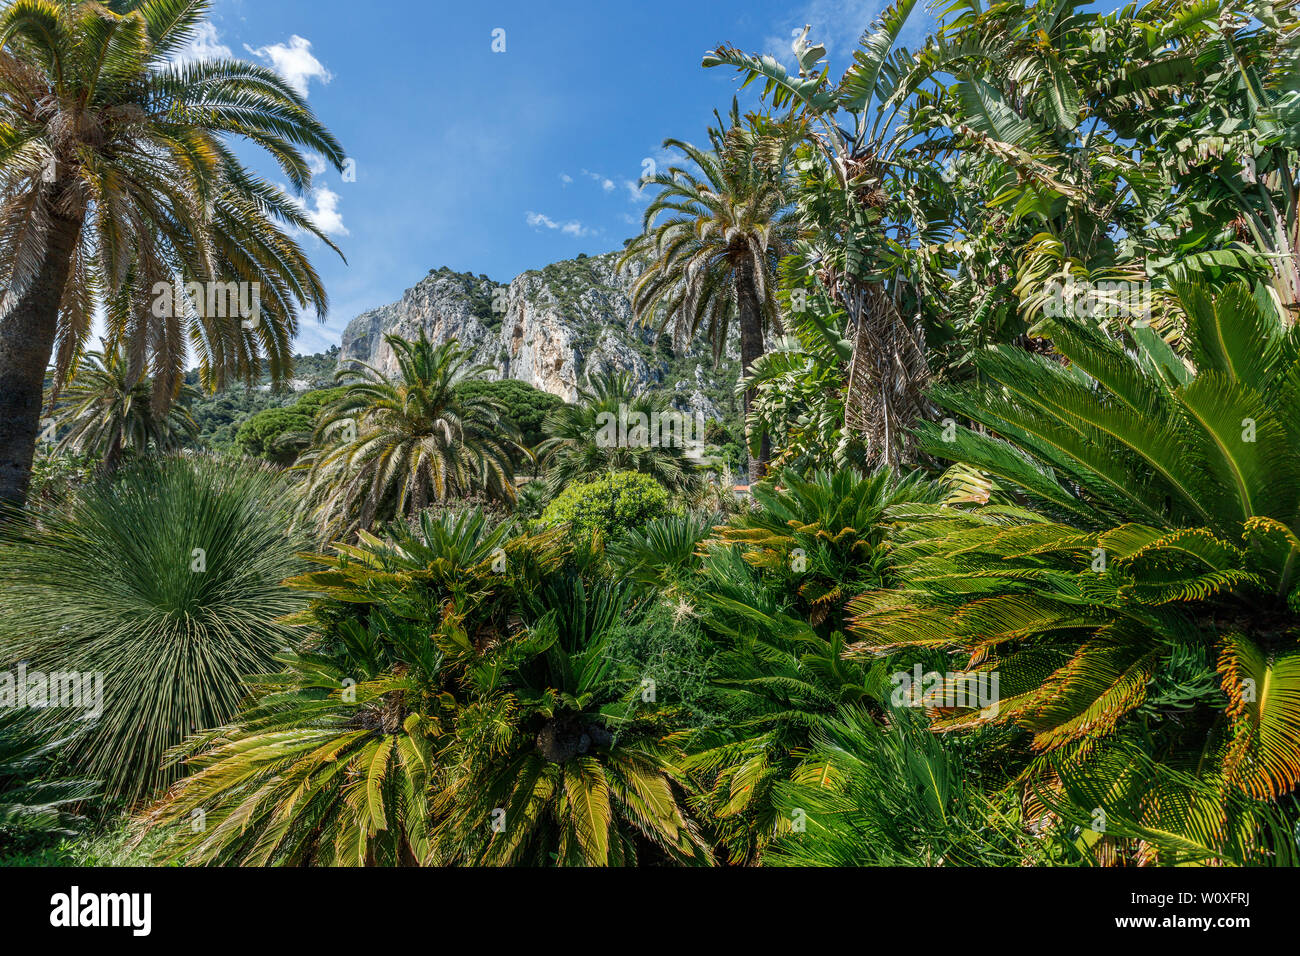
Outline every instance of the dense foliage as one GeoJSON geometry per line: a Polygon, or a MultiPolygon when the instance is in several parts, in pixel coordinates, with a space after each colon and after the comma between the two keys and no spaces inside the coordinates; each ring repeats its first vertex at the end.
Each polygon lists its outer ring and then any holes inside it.
{"type": "MultiPolygon", "coordinates": [[[[102,673],[107,706],[89,722],[40,706],[0,723],[0,836],[18,831],[35,860],[89,815],[153,862],[231,865],[1295,865],[1300,810],[1300,285],[1293,260],[1300,230],[1300,16],[1294,3],[1160,0],[1103,13],[1073,1],[953,2],[917,51],[898,46],[919,4],[900,0],[881,14],[837,79],[807,32],[794,42],[794,67],[723,45],[703,59],[755,85],[752,112],[719,116],[703,147],[670,140],[681,161],[646,182],[655,197],[623,264],[638,271],[633,311],[655,329],[741,353],[735,394],[744,422],[685,423],[670,394],[638,391],[618,370],[595,369],[571,405],[472,365],[458,344],[389,337],[396,373],[345,363],[334,389],[260,394],[214,440],[198,398],[199,445],[236,453],[164,455],[189,428],[150,400],[160,380],[111,355],[83,359],[27,508],[4,514],[0,566],[0,694],[17,693],[17,668],[102,673]],[[734,484],[726,460],[753,465],[752,483],[734,484]]],[[[89,840],[82,859],[123,857],[89,840]]]]}

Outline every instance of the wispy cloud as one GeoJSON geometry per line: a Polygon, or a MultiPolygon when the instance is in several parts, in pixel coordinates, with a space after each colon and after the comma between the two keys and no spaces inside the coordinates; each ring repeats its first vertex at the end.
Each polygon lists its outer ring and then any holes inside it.
{"type": "Polygon", "coordinates": [[[549,230],[558,231],[566,235],[577,238],[595,235],[599,231],[588,227],[576,220],[558,221],[540,213],[528,211],[525,218],[528,225],[536,229],[544,228],[549,230]]]}
{"type": "Polygon", "coordinates": [[[583,176],[592,180],[601,186],[605,192],[612,192],[616,187],[614,181],[602,174],[583,169],[581,172],[583,176]]]}
{"type": "Polygon", "coordinates": [[[180,50],[174,58],[178,64],[233,58],[233,53],[230,47],[220,43],[220,35],[215,25],[205,20],[198,25],[195,35],[187,45],[180,50]]]}
{"type": "Polygon", "coordinates": [[[309,83],[314,79],[327,85],[334,77],[330,72],[311,51],[312,45],[310,41],[296,34],[291,36],[287,44],[279,43],[257,48],[245,44],[244,47],[250,54],[269,61],[273,68],[283,76],[287,83],[304,96],[308,95],[309,83]]]}

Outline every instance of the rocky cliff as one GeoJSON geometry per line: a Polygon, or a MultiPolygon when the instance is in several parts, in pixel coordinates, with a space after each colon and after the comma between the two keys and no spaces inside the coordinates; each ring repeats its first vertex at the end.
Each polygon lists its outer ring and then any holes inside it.
{"type": "Polygon", "coordinates": [[[734,353],[715,369],[706,343],[696,343],[681,355],[674,352],[669,335],[659,337],[634,321],[629,295],[636,273],[616,270],[619,252],[559,262],[521,275],[505,286],[484,276],[435,269],[394,303],[361,314],[348,325],[342,337],[342,359],[359,359],[390,374],[396,370],[391,348],[382,339],[386,333],[414,339],[423,328],[434,342],[456,341],[473,352],[475,360],[490,366],[494,377],[515,378],[573,402],[589,371],[627,370],[644,389],[669,390],[678,409],[702,412],[707,418],[730,419],[737,404],[732,393],[739,369],[734,353]]]}

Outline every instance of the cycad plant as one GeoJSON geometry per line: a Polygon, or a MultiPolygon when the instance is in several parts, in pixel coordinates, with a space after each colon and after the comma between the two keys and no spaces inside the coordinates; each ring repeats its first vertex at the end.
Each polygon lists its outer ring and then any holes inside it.
{"type": "Polygon", "coordinates": [[[508,637],[516,592],[529,589],[561,557],[554,535],[529,536],[473,510],[456,515],[423,513],[412,525],[392,525],[384,538],[363,531],[356,545],[337,545],[338,555],[314,559],[323,568],[291,579],[289,585],[312,596],[309,606],[291,620],[305,629],[309,650],[282,658],[285,671],[256,679],[253,700],[229,725],[194,737],[173,753],[188,775],[146,816],[145,825],[168,835],[160,851],[165,860],[236,865],[426,865],[454,862],[456,846],[440,843],[433,831],[440,818],[432,798],[444,787],[457,720],[471,701],[467,670],[508,637]]]}
{"type": "Polygon", "coordinates": [[[147,378],[132,379],[121,350],[112,350],[107,353],[88,352],[63,396],[68,405],[55,420],[56,427],[65,431],[59,440],[58,451],[98,457],[104,474],[115,474],[125,452],[140,455],[173,451],[197,437],[198,429],[185,404],[200,394],[192,386],[182,385],[176,401],[160,413],[151,402],[151,384],[147,378]]]}
{"type": "Polygon", "coordinates": [[[0,286],[8,292],[0,312],[0,500],[19,505],[25,497],[38,428],[46,367],[54,361],[56,392],[85,346],[97,308],[102,308],[111,345],[124,347],[132,378],[149,370],[157,414],[177,395],[187,358],[196,359],[204,385],[214,389],[233,376],[255,379],[264,357],[277,380],[289,372],[299,309],[327,312],[326,291],[294,233],[307,233],[333,247],[295,196],[246,169],[235,151],[239,142],[266,150],[299,196],[312,182],[307,150],[342,170],[344,152],[297,91],[274,69],[228,59],[182,62],[177,56],[194,37],[211,7],[209,0],[13,0],[0,15],[0,286]],[[199,295],[176,295],[177,286],[197,282],[199,295]],[[231,283],[240,301],[231,309],[231,283]]]}
{"type": "Polygon", "coordinates": [[[900,533],[893,552],[901,588],[865,595],[856,605],[857,653],[870,655],[923,646],[951,651],[955,667],[998,672],[1002,697],[997,707],[948,717],[949,726],[994,719],[1024,727],[1038,753],[1082,763],[1107,735],[1140,744],[1153,760],[1263,800],[1292,792],[1300,778],[1300,599],[1295,582],[1300,555],[1300,462],[1295,451],[1300,434],[1300,338],[1278,315],[1267,292],[1234,285],[1212,295],[1198,285],[1177,288],[1187,355],[1178,355],[1150,329],[1134,328],[1117,340],[1082,322],[1063,318],[1050,329],[1062,361],[1005,347],[978,356],[979,385],[936,391],[936,399],[983,428],[958,428],[953,421],[922,426],[922,443],[931,452],[984,470],[1042,514],[999,503],[967,513],[951,508],[913,509],[914,524],[900,533]]]}
{"type": "Polygon", "coordinates": [[[528,628],[495,650],[469,672],[476,698],[458,720],[455,762],[437,802],[446,822],[440,824],[440,839],[457,847],[458,858],[467,864],[496,865],[626,866],[655,861],[703,865],[713,862],[708,845],[686,813],[678,747],[668,739],[653,707],[644,711],[642,679],[608,655],[609,635],[628,610],[626,589],[610,581],[588,586],[571,565],[528,596],[522,609],[528,628]]]}
{"type": "MultiPolygon", "coordinates": [[[[846,708],[843,714],[816,731],[811,750],[788,782],[777,783],[776,807],[794,823],[763,855],[766,866],[1015,866],[1047,862],[1049,845],[1039,845],[1025,828],[1014,796],[990,787],[980,774],[980,765],[993,755],[929,732],[924,716],[914,711],[888,711],[888,719],[859,708],[846,708]]],[[[979,743],[993,750],[992,734],[979,743]]]]}
{"type": "MultiPolygon", "coordinates": [[[[106,792],[131,802],[145,797],[177,775],[162,767],[164,753],[194,731],[225,724],[246,693],[242,675],[266,672],[276,652],[292,645],[292,632],[278,620],[301,604],[297,596],[279,583],[301,567],[295,556],[297,544],[285,534],[284,486],[269,472],[205,458],[172,458],[123,472],[113,484],[92,484],[61,509],[22,518],[7,527],[0,545],[0,654],[8,670],[25,661],[28,670],[102,677],[103,703],[95,721],[64,750],[77,772],[103,781],[106,792]]],[[[92,708],[53,708],[40,712],[38,725],[72,726],[92,708]]]]}
{"type": "MultiPolygon", "coordinates": [[[[460,392],[458,385],[485,375],[489,369],[469,363],[467,353],[453,342],[434,346],[423,329],[418,340],[409,341],[393,335],[384,336],[398,364],[397,378],[358,362],[361,380],[348,383],[343,394],[319,413],[311,449],[300,458],[297,468],[307,473],[299,514],[301,521],[316,526],[322,538],[347,535],[381,522],[416,514],[430,504],[478,491],[503,500],[514,500],[515,431],[503,419],[501,405],[488,395],[460,392]]],[[[341,369],[340,377],[355,376],[357,369],[341,369]]]]}
{"type": "Polygon", "coordinates": [[[144,823],[166,834],[157,851],[160,859],[188,864],[249,865],[402,866],[436,862],[429,840],[431,787],[435,779],[437,743],[445,731],[428,713],[439,714],[438,706],[424,707],[429,675],[402,667],[376,672],[381,640],[361,626],[347,629],[354,653],[335,656],[306,655],[285,657],[286,671],[254,681],[255,700],[231,725],[194,737],[173,754],[184,759],[187,774],[147,816],[144,823]]]}
{"type": "Polygon", "coordinates": [[[752,490],[758,507],[738,515],[717,529],[716,542],[738,546],[749,565],[762,569],[774,588],[791,598],[791,606],[816,626],[829,619],[831,627],[843,627],[843,604],[859,592],[882,586],[887,560],[885,540],[893,509],[938,500],[938,490],[922,476],[901,476],[884,467],[865,475],[851,468],[816,472],[806,477],[786,467],[752,490]]]}
{"type": "Polygon", "coordinates": [[[816,729],[837,718],[845,706],[872,707],[887,686],[884,665],[843,660],[847,641],[842,632],[809,624],[788,588],[745,561],[739,547],[715,547],[707,557],[684,612],[695,615],[714,646],[709,673],[718,720],[686,733],[684,766],[697,792],[690,801],[729,863],[757,863],[765,846],[794,824],[776,805],[776,785],[790,778],[816,729]]]}

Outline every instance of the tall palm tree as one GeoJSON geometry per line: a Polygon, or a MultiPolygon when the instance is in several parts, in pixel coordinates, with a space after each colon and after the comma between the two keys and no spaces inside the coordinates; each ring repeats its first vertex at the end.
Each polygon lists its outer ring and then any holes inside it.
{"type": "MultiPolygon", "coordinates": [[[[615,470],[637,471],[652,476],[671,492],[697,492],[703,482],[688,455],[686,444],[649,434],[660,416],[674,413],[665,398],[636,391],[629,373],[617,371],[593,373],[580,391],[577,404],[560,406],[548,415],[543,425],[548,436],[538,447],[539,458],[548,468],[546,483],[551,496],[574,482],[589,481],[615,470]],[[642,415],[652,425],[638,439],[634,434],[642,415]],[[610,424],[622,429],[622,437],[633,436],[629,441],[611,440],[610,424]]],[[[679,432],[678,439],[685,435],[685,426],[679,432]]]]}
{"type": "MultiPolygon", "coordinates": [[[[119,349],[105,352],[87,352],[66,393],[71,403],[54,421],[59,429],[68,428],[58,444],[58,450],[97,456],[102,460],[101,471],[110,475],[116,472],[124,452],[128,450],[141,454],[153,449],[159,452],[171,451],[197,436],[198,429],[187,407],[175,402],[159,415],[150,401],[151,384],[147,378],[131,379],[125,357],[119,349]]],[[[197,399],[199,392],[191,386],[183,385],[178,397],[183,400],[197,399]]]]}
{"type": "Polygon", "coordinates": [[[188,349],[194,347],[205,387],[216,387],[232,375],[255,376],[265,355],[274,377],[288,373],[299,308],[327,309],[327,293],[292,231],[302,230],[330,242],[288,193],[245,169],[231,147],[237,138],[265,148],[299,194],[311,184],[306,149],[343,169],[344,151],[299,95],[275,71],[232,59],[184,63],[176,59],[208,12],[211,0],[13,0],[0,15],[0,299],[0,503],[21,504],[26,495],[38,427],[46,367],[54,356],[56,393],[83,348],[97,306],[105,311],[110,345],[125,347],[133,377],[149,367],[159,411],[178,393],[188,349]],[[187,283],[198,296],[169,293],[187,283]]]}
{"type": "MultiPolygon", "coordinates": [[[[321,411],[313,437],[313,446],[298,463],[308,478],[299,517],[317,522],[326,536],[344,534],[387,520],[420,512],[432,501],[479,492],[498,499],[513,500],[514,430],[502,418],[502,405],[487,395],[458,391],[459,384],[488,374],[489,367],[469,364],[465,351],[453,342],[435,346],[422,329],[419,340],[409,341],[393,335],[384,336],[398,364],[400,378],[394,379],[363,363],[355,362],[363,378],[348,385],[342,397],[321,411]]],[[[356,374],[355,369],[341,369],[340,378],[356,374]]]]}
{"type": "MultiPolygon", "coordinates": [[[[722,123],[708,132],[712,148],[705,150],[678,139],[667,139],[664,146],[682,153],[682,162],[645,181],[660,188],[644,214],[642,234],[629,244],[619,266],[645,262],[645,268],[633,287],[632,303],[636,315],[646,324],[674,325],[674,341],[684,344],[703,329],[719,358],[727,348],[733,321],[738,330],[742,370],[746,375],[765,350],[765,331],[781,329],[776,276],[778,263],[791,251],[796,233],[785,176],[789,150],[771,147],[782,139],[756,136],[743,128],[734,103],[729,128],[722,123]]],[[[761,477],[770,444],[765,436],[758,458],[751,457],[751,479],[761,477]]],[[[756,393],[749,388],[744,399],[746,413],[756,393]]]]}
{"type": "Polygon", "coordinates": [[[786,125],[802,136],[808,146],[798,153],[800,210],[812,239],[798,248],[797,270],[815,275],[848,317],[854,335],[845,406],[846,426],[866,437],[873,461],[896,465],[910,457],[909,425],[930,410],[923,393],[929,374],[919,305],[921,298],[901,276],[905,250],[927,229],[919,220],[917,177],[927,174],[908,154],[909,127],[901,120],[909,103],[911,55],[895,45],[918,0],[898,0],[880,14],[838,83],[829,82],[827,67],[817,65],[826,49],[809,45],[805,34],[796,45],[799,73],[793,74],[772,57],[747,54],[729,45],[706,54],[703,66],[734,66],[747,84],[762,79],[764,96],[774,108],[792,110],[786,125]],[[917,321],[909,326],[907,305],[914,306],[917,321]]]}

